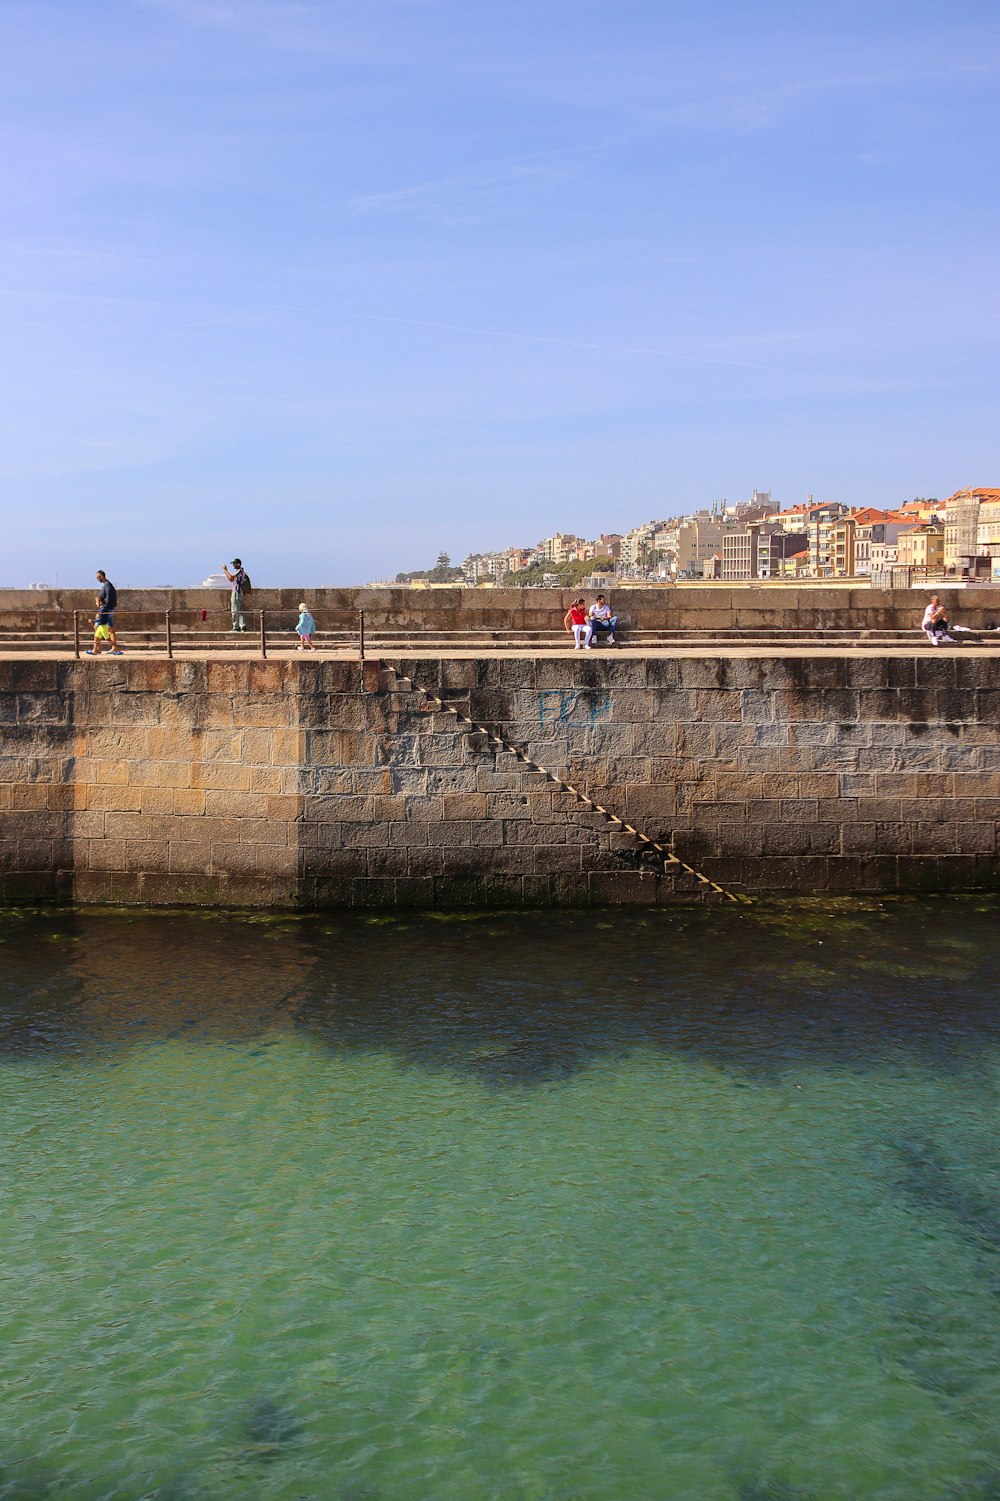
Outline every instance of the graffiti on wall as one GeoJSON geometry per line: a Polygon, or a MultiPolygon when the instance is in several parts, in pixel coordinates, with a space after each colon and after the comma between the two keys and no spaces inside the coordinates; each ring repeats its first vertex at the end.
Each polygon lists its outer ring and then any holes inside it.
{"type": "Polygon", "coordinates": [[[545,725],[557,723],[572,727],[588,728],[611,717],[611,702],[609,694],[590,690],[555,689],[540,691],[538,695],[539,705],[539,725],[545,725]]]}

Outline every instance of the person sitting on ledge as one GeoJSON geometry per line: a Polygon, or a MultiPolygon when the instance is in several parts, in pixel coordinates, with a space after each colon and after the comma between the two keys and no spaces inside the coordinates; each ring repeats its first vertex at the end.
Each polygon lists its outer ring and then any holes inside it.
{"type": "Polygon", "coordinates": [[[608,646],[616,644],[614,634],[617,624],[617,616],[613,615],[610,607],[607,603],[603,594],[599,594],[589,610],[589,616],[593,633],[596,637],[598,632],[607,633],[608,646]]]}
{"type": "Polygon", "coordinates": [[[922,628],[931,644],[937,646],[944,642],[954,642],[954,638],[949,633],[949,622],[946,611],[938,596],[934,595],[925,609],[922,621],[922,628]]]}
{"type": "Polygon", "coordinates": [[[580,598],[573,601],[564,618],[564,627],[573,634],[576,650],[591,648],[591,639],[593,632],[592,623],[588,621],[584,598],[580,598]]]}

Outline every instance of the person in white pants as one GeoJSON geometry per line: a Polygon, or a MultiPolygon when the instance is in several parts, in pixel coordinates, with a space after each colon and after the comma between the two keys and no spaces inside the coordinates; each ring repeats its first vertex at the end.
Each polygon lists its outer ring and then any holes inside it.
{"type": "Polygon", "coordinates": [[[564,624],[567,630],[573,633],[576,650],[591,648],[591,639],[593,632],[593,624],[588,618],[584,599],[580,598],[572,603],[564,618],[564,624]]]}
{"type": "Polygon", "coordinates": [[[949,623],[946,611],[938,596],[934,595],[925,609],[922,621],[922,628],[931,644],[936,646],[943,642],[953,642],[954,638],[949,633],[949,623]]]}

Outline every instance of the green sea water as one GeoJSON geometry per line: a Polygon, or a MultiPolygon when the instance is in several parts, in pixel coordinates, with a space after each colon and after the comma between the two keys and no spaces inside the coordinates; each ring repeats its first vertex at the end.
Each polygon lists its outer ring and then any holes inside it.
{"type": "Polygon", "coordinates": [[[432,1501],[994,1501],[1000,1497],[1000,909],[992,898],[639,913],[299,919],[77,912],[0,913],[0,1498],[432,1501]]]}

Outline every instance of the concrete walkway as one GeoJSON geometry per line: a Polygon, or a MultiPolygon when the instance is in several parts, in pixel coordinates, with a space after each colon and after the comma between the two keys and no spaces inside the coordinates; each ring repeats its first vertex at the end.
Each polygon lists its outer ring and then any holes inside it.
{"type": "MultiPolygon", "coordinates": [[[[577,653],[571,648],[535,646],[460,648],[425,648],[408,644],[366,651],[366,660],[508,660],[567,659],[596,660],[610,658],[689,659],[708,658],[753,659],[839,657],[858,658],[885,657],[900,658],[938,656],[957,652],[978,657],[993,657],[1000,648],[1000,639],[986,643],[963,642],[934,648],[922,639],[907,643],[858,643],[738,644],[648,646],[603,648],[577,653]]],[[[267,661],[318,661],[359,662],[357,648],[322,648],[311,654],[268,644],[267,661]]],[[[189,650],[174,648],[173,661],[262,661],[260,648],[218,650],[189,650]]],[[[73,649],[0,649],[0,661],[73,661],[73,649]]],[[[81,653],[81,661],[112,665],[128,660],[167,661],[165,649],[141,648],[131,651],[126,647],[119,658],[103,652],[99,660],[81,653]]]]}

